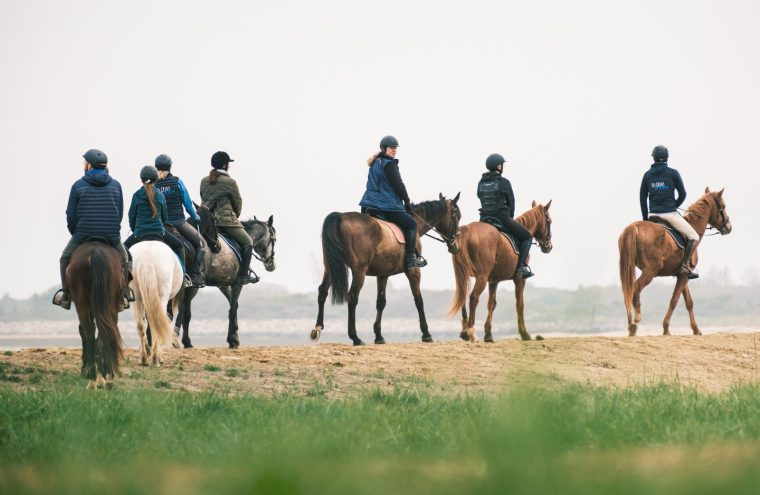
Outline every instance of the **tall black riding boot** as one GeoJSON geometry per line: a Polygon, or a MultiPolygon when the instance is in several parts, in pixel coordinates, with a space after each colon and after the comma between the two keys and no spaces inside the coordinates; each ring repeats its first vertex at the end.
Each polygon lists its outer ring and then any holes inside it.
{"type": "Polygon", "coordinates": [[[244,285],[258,282],[259,280],[258,276],[250,274],[250,263],[251,263],[253,247],[252,246],[248,246],[242,249],[242,259],[240,269],[238,277],[239,282],[244,285]]]}
{"type": "Polygon", "coordinates": [[[520,251],[517,264],[516,275],[525,278],[531,278],[534,274],[531,270],[527,265],[526,262],[532,242],[530,238],[520,242],[519,249],[520,251]]]}
{"type": "Polygon", "coordinates": [[[688,279],[695,279],[699,277],[698,273],[694,272],[691,268],[690,261],[696,242],[695,240],[688,240],[688,241],[684,250],[684,255],[680,269],[680,275],[686,275],[688,279]]]}
{"type": "Polygon", "coordinates": [[[61,289],[54,294],[52,303],[61,307],[64,309],[69,310],[71,306],[71,301],[67,291],[65,278],[67,269],[70,259],[61,258],[59,264],[61,280],[61,289]]]}
{"type": "Polygon", "coordinates": [[[205,267],[205,252],[203,248],[197,248],[194,261],[189,273],[194,287],[200,288],[205,287],[205,273],[204,275],[205,267]]]}
{"type": "Polygon", "coordinates": [[[122,260],[122,268],[124,276],[125,284],[124,292],[122,301],[120,306],[119,311],[122,311],[130,307],[130,302],[133,302],[135,299],[134,295],[129,285],[131,278],[132,264],[132,260],[130,259],[125,264],[122,260]]]}
{"type": "Polygon", "coordinates": [[[407,270],[415,268],[420,268],[427,265],[427,261],[423,258],[417,255],[416,250],[416,241],[417,239],[416,230],[409,229],[404,231],[405,243],[405,267],[407,270]]]}

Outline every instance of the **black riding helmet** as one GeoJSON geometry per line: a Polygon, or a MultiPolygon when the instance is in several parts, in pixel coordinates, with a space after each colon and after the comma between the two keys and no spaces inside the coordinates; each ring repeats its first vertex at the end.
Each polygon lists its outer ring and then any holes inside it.
{"type": "Polygon", "coordinates": [[[161,171],[170,171],[172,164],[172,160],[169,156],[165,154],[160,154],[162,155],[157,156],[155,160],[155,168],[161,171]]]}
{"type": "Polygon", "coordinates": [[[384,137],[383,137],[380,142],[380,146],[381,150],[385,150],[388,147],[397,147],[399,146],[398,141],[394,136],[389,135],[384,137]]]}
{"type": "Polygon", "coordinates": [[[108,161],[107,157],[105,153],[97,149],[90,149],[82,156],[88,163],[94,167],[97,167],[101,165],[106,165],[108,161]]]}
{"type": "Polygon", "coordinates": [[[145,183],[151,183],[157,181],[159,176],[157,168],[153,166],[147,165],[142,168],[140,172],[140,179],[145,183]]]}
{"type": "Polygon", "coordinates": [[[230,157],[228,153],[223,151],[217,151],[212,155],[211,160],[211,164],[213,168],[218,169],[223,168],[231,162],[235,162],[230,157]]]}
{"type": "Polygon", "coordinates": [[[488,156],[486,160],[486,166],[488,170],[492,171],[496,171],[498,167],[506,162],[503,156],[497,153],[495,153],[488,156]]]}
{"type": "Polygon", "coordinates": [[[651,155],[656,162],[663,162],[668,160],[669,154],[668,150],[665,146],[659,145],[652,150],[651,155]]]}

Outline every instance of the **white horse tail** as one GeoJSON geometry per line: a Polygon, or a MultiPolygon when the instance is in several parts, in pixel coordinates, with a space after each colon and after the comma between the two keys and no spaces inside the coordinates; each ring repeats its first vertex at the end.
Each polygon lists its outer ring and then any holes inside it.
{"type": "MultiPolygon", "coordinates": [[[[150,262],[142,262],[135,265],[135,278],[138,282],[139,290],[145,312],[153,337],[159,345],[171,344],[173,332],[172,324],[166,312],[166,308],[161,302],[165,300],[162,296],[159,284],[159,278],[155,268],[155,264],[150,262]]],[[[173,299],[172,303],[175,304],[173,299]]]]}

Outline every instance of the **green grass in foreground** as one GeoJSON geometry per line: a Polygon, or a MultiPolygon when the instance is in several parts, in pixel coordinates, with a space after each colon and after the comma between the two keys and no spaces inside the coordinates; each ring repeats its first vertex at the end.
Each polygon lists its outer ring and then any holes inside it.
{"type": "Polygon", "coordinates": [[[80,389],[18,393],[0,387],[0,493],[183,493],[306,493],[321,494],[470,493],[643,494],[706,493],[756,493],[760,484],[760,388],[740,386],[720,395],[699,394],[695,390],[663,385],[622,391],[574,386],[557,391],[524,389],[497,399],[481,396],[454,398],[434,397],[415,389],[368,393],[364,398],[341,400],[284,397],[272,399],[211,393],[197,394],[167,390],[92,392],[80,389]]]}

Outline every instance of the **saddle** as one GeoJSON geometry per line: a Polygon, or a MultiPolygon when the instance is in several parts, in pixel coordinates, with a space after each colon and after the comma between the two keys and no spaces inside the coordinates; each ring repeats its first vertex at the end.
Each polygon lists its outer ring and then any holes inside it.
{"type": "Polygon", "coordinates": [[[391,232],[399,244],[405,244],[405,238],[399,226],[394,223],[390,221],[384,216],[382,212],[373,208],[368,208],[363,212],[367,215],[376,219],[380,224],[391,232]]]}
{"type": "Polygon", "coordinates": [[[108,245],[112,247],[115,247],[113,243],[108,239],[106,237],[98,236],[91,236],[87,238],[86,238],[84,242],[96,242],[108,245]]]}
{"type": "Polygon", "coordinates": [[[496,228],[507,240],[511,245],[515,253],[519,255],[519,249],[518,244],[512,234],[504,230],[504,227],[501,221],[494,217],[489,216],[485,216],[480,219],[481,222],[489,224],[496,228]]]}
{"type": "Polygon", "coordinates": [[[676,243],[680,249],[685,249],[686,244],[686,240],[684,236],[678,231],[674,228],[665,220],[659,217],[650,217],[648,221],[664,226],[666,230],[670,235],[676,243]]]}

